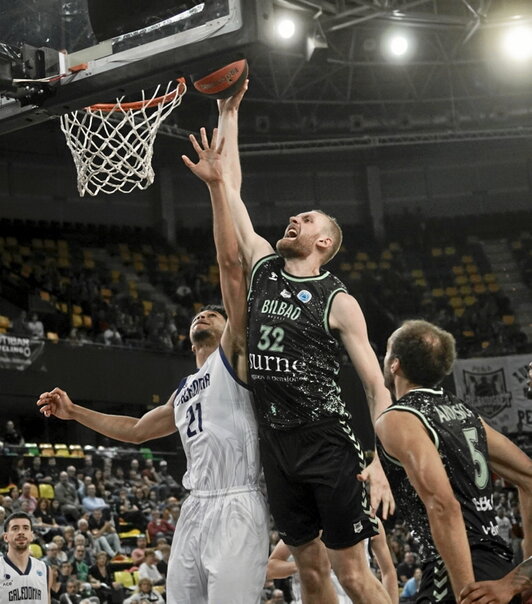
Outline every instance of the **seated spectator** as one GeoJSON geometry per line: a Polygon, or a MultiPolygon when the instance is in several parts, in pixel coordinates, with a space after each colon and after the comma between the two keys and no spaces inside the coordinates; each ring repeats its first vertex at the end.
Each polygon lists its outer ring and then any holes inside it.
{"type": "Polygon", "coordinates": [[[147,603],[152,604],[164,604],[165,600],[158,592],[153,589],[153,585],[150,579],[146,578],[141,578],[138,583],[138,591],[124,601],[124,604],[143,604],[147,603]]]}
{"type": "Polygon", "coordinates": [[[42,559],[44,563],[48,566],[53,566],[60,567],[61,563],[59,556],[59,549],[56,543],[51,542],[45,547],[46,555],[42,559]]]}
{"type": "Polygon", "coordinates": [[[103,341],[106,346],[120,346],[122,343],[122,337],[115,324],[111,324],[103,333],[103,341]]]}
{"type": "Polygon", "coordinates": [[[40,456],[34,456],[32,459],[31,467],[25,471],[25,480],[33,483],[37,485],[43,480],[44,476],[42,465],[42,460],[40,456]]]}
{"type": "Polygon", "coordinates": [[[139,535],[137,538],[136,548],[132,550],[130,555],[132,559],[134,566],[138,566],[144,561],[145,557],[145,553],[147,546],[147,539],[145,535],[139,535]]]}
{"type": "Polygon", "coordinates": [[[407,580],[413,577],[415,569],[417,566],[414,553],[409,551],[404,553],[404,558],[402,562],[398,564],[397,568],[397,572],[398,578],[401,584],[405,584],[407,580]]]}
{"type": "Polygon", "coordinates": [[[413,576],[407,580],[401,593],[400,600],[402,602],[415,602],[417,593],[418,593],[421,582],[422,574],[422,569],[416,566],[413,576]]]}
{"type": "Polygon", "coordinates": [[[43,475],[44,473],[43,482],[48,484],[52,484],[56,483],[59,479],[59,470],[57,466],[57,462],[55,457],[49,457],[44,468],[43,466],[43,475]]]}
{"type": "Polygon", "coordinates": [[[69,556],[66,549],[65,544],[65,540],[62,535],[54,535],[51,542],[55,544],[58,548],[58,552],[57,557],[60,563],[66,562],[68,560],[69,556]]]}
{"type": "Polygon", "coordinates": [[[83,476],[82,479],[81,483],[77,490],[79,498],[81,502],[86,495],[87,497],[87,487],[91,484],[93,484],[93,481],[92,476],[88,475],[87,476],[83,476]]]}
{"type": "Polygon", "coordinates": [[[158,537],[166,537],[170,541],[175,530],[174,526],[162,518],[161,513],[157,509],[152,510],[151,519],[147,526],[147,530],[151,542],[155,543],[158,537]]]}
{"type": "Polygon", "coordinates": [[[90,513],[98,509],[102,510],[109,507],[107,503],[100,497],[96,497],[96,486],[93,484],[89,484],[86,488],[86,496],[82,500],[82,507],[84,511],[90,513]]]}
{"type": "Polygon", "coordinates": [[[24,446],[25,442],[24,438],[20,432],[16,430],[13,420],[8,420],[6,423],[4,434],[2,435],[2,439],[5,445],[12,446],[24,446]]]}
{"type": "Polygon", "coordinates": [[[67,521],[63,513],[61,507],[61,503],[55,498],[51,500],[49,508],[49,513],[56,523],[65,530],[67,527],[67,521]]]}
{"type": "Polygon", "coordinates": [[[89,516],[88,525],[97,550],[106,552],[111,558],[120,553],[121,549],[120,539],[115,528],[113,520],[107,520],[103,517],[103,513],[101,509],[97,509],[89,516]]]}
{"type": "Polygon", "coordinates": [[[167,461],[162,459],[159,464],[158,479],[159,477],[157,489],[160,499],[166,499],[168,496],[180,494],[181,488],[175,479],[169,474],[167,461]]]}
{"type": "Polygon", "coordinates": [[[5,510],[6,516],[10,515],[15,510],[13,506],[13,502],[12,498],[8,495],[4,495],[2,499],[2,506],[5,510]]]}
{"type": "Polygon", "coordinates": [[[84,458],[84,463],[80,470],[81,474],[82,472],[84,476],[89,476],[94,479],[94,474],[95,476],[96,469],[93,464],[93,458],[91,454],[86,454],[84,458]]]}
{"type": "Polygon", "coordinates": [[[82,597],[80,593],[80,583],[75,577],[71,577],[66,581],[65,592],[60,596],[59,600],[60,604],[80,604],[82,597]]]}
{"type": "Polygon", "coordinates": [[[37,313],[32,313],[27,323],[27,329],[28,327],[30,337],[35,338],[44,338],[44,327],[43,323],[39,319],[37,313]]]}
{"type": "Polygon", "coordinates": [[[85,549],[85,555],[84,559],[89,567],[94,564],[95,560],[94,554],[92,549],[84,535],[77,533],[74,538],[74,554],[78,546],[83,546],[85,549]]]}
{"type": "Polygon", "coordinates": [[[30,482],[25,482],[22,487],[22,491],[18,499],[19,507],[22,508],[22,504],[25,500],[28,505],[26,510],[33,514],[37,507],[37,497],[33,496],[31,492],[33,486],[30,482]]]}
{"type": "Polygon", "coordinates": [[[69,559],[65,561],[60,563],[59,569],[58,580],[62,584],[62,588],[61,592],[64,593],[66,590],[66,586],[68,579],[72,577],[73,573],[73,569],[72,564],[69,559]]]}
{"type": "Polygon", "coordinates": [[[63,470],[59,476],[59,482],[54,487],[55,497],[61,505],[61,511],[67,520],[72,520],[77,521],[80,515],[77,492],[75,487],[69,479],[69,474],[63,470]]]}
{"type": "Polygon", "coordinates": [[[59,567],[54,565],[49,568],[51,568],[50,585],[51,604],[58,604],[60,596],[63,592],[63,585],[59,579],[59,567]]]}
{"type": "Polygon", "coordinates": [[[121,489],[118,500],[115,504],[116,513],[120,519],[129,524],[134,528],[143,531],[146,529],[147,523],[146,517],[138,507],[132,503],[127,494],[127,489],[121,489]]]}
{"type": "Polygon", "coordinates": [[[31,333],[28,324],[27,315],[26,311],[22,310],[18,316],[13,319],[10,332],[11,331],[14,335],[22,337],[30,337],[31,333]]]}
{"type": "Polygon", "coordinates": [[[150,488],[159,483],[159,476],[157,472],[154,467],[153,460],[151,459],[145,459],[145,468],[142,470],[141,475],[144,481],[150,488]]]}
{"type": "Polygon", "coordinates": [[[159,545],[156,551],[159,555],[156,557],[158,558],[157,567],[159,571],[165,580],[167,576],[168,570],[168,563],[171,551],[171,547],[168,543],[164,543],[159,545]]]}
{"type": "Polygon", "coordinates": [[[35,521],[34,527],[34,532],[36,532],[45,538],[45,540],[49,540],[56,534],[60,534],[60,529],[54,517],[50,514],[49,509],[51,504],[50,500],[43,498],[39,498],[36,509],[34,513],[35,521]]]}
{"type": "Polygon", "coordinates": [[[84,545],[76,545],[74,552],[73,558],[71,559],[72,569],[73,573],[79,581],[83,582],[87,582],[88,580],[89,569],[91,565],[87,564],[86,557],[87,553],[84,545]]]}
{"type": "Polygon", "coordinates": [[[83,517],[78,520],[77,525],[77,529],[73,535],[74,546],[76,541],[75,538],[78,535],[82,535],[84,538],[84,544],[92,550],[95,546],[95,542],[89,525],[89,521],[84,517],[83,517]]]}
{"type": "Polygon", "coordinates": [[[150,498],[150,490],[147,485],[143,485],[132,489],[134,493],[134,502],[136,506],[140,509],[147,518],[151,515],[151,510],[155,507],[153,502],[150,498]]]}
{"type": "Polygon", "coordinates": [[[157,567],[157,560],[156,555],[154,550],[150,548],[147,548],[144,553],[145,553],[144,561],[140,564],[139,569],[139,578],[147,578],[151,580],[154,585],[164,585],[164,579],[157,567]]]}
{"type": "Polygon", "coordinates": [[[102,603],[106,602],[111,603],[115,603],[122,602],[124,598],[124,588],[120,583],[113,580],[113,572],[109,563],[109,556],[104,552],[99,552],[96,556],[96,561],[89,571],[89,581],[96,594],[102,603]]]}
{"type": "Polygon", "coordinates": [[[63,536],[65,543],[64,549],[68,552],[70,558],[73,554],[74,546],[75,531],[74,526],[68,525],[63,528],[63,536]]]}

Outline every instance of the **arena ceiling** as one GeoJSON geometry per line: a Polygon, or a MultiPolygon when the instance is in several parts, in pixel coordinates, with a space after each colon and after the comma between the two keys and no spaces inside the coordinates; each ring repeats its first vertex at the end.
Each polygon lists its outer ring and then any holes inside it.
{"type": "MultiPolygon", "coordinates": [[[[532,71],[529,60],[509,62],[500,51],[502,37],[510,26],[532,24],[532,8],[529,2],[496,0],[274,0],[277,11],[294,14],[304,25],[303,36],[295,45],[277,43],[254,57],[251,65],[250,86],[242,119],[241,136],[246,150],[251,153],[270,149],[339,146],[357,147],[416,143],[426,141],[529,137],[532,132],[532,71]],[[398,32],[408,37],[413,51],[408,59],[399,60],[387,58],[384,47],[387,36],[398,32]],[[318,45],[309,57],[306,37],[313,38],[318,45]]],[[[0,0],[0,42],[12,43],[23,40],[35,45],[46,45],[74,51],[94,43],[84,0],[0,0]]],[[[215,116],[214,103],[190,91],[174,118],[162,131],[169,136],[184,138],[187,132],[205,123],[205,115],[215,116]]]]}

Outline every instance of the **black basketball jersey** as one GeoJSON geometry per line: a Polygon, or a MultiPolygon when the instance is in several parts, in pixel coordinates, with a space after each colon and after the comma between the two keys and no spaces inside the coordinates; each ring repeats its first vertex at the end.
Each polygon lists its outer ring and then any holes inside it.
{"type": "Polygon", "coordinates": [[[260,423],[272,428],[285,429],[333,418],[348,420],[350,416],[342,400],[337,378],[340,369],[339,356],[342,346],[330,330],[328,319],[333,298],[340,292],[347,292],[341,281],[327,271],[321,271],[319,275],[311,277],[295,277],[283,270],[284,260],[277,255],[270,255],[258,261],[253,270],[248,299],[249,323],[248,329],[249,371],[260,423]]]}
{"type": "MultiPolygon", "coordinates": [[[[419,388],[410,391],[384,412],[397,411],[412,413],[420,419],[438,450],[454,493],[461,506],[468,539],[471,546],[486,544],[500,552],[502,556],[511,558],[512,554],[498,534],[498,528],[493,507],[493,491],[488,459],[487,438],[479,416],[455,396],[442,390],[419,388]]],[[[406,511],[405,520],[413,535],[420,545],[420,553],[424,562],[436,559],[438,555],[432,539],[427,513],[423,503],[410,483],[400,462],[386,453],[379,442],[380,456],[394,495],[400,509],[406,511]]],[[[449,527],[451,539],[453,528],[449,527]]]]}

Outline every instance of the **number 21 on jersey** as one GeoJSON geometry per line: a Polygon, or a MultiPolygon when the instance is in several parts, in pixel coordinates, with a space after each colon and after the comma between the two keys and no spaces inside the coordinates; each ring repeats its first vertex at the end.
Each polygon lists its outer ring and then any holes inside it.
{"type": "Polygon", "coordinates": [[[197,402],[194,406],[194,404],[188,407],[186,414],[188,419],[187,434],[188,438],[196,436],[199,433],[203,431],[202,420],[202,414],[201,403],[197,402]]]}

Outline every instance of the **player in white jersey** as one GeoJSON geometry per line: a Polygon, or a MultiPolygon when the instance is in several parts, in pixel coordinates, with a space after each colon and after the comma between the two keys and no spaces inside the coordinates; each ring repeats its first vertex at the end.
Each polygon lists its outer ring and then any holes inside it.
{"type": "Polygon", "coordinates": [[[232,249],[218,245],[222,237],[234,239],[226,230],[233,225],[216,211],[215,197],[226,195],[219,168],[221,147],[217,149],[214,136],[211,147],[205,139],[203,149],[196,145],[200,160],[196,165],[188,160],[192,171],[207,183],[213,200],[215,241],[217,245],[221,288],[228,319],[216,309],[208,307],[194,317],[189,331],[198,371],[184,379],[165,405],[150,411],[140,418],[103,414],[74,404],[64,391],[57,388],[42,395],[37,403],[44,414],[74,420],[109,437],[126,442],[139,443],[179,431],[187,459],[187,470],[183,483],[192,492],[183,505],[174,536],[167,577],[167,604],[226,604],[230,598],[232,604],[258,604],[265,578],[268,552],[268,512],[258,485],[260,468],[257,431],[251,404],[250,393],[246,385],[246,286],[236,246],[232,249]]]}
{"type": "Polygon", "coordinates": [[[50,571],[44,562],[30,555],[29,546],[34,538],[31,519],[25,512],[17,512],[12,514],[6,519],[3,537],[8,546],[7,552],[4,557],[0,557],[0,604],[11,602],[27,604],[49,604],[51,600],[50,591],[50,571]]]}
{"type": "MultiPolygon", "coordinates": [[[[372,556],[376,559],[380,571],[383,585],[390,598],[392,604],[397,604],[399,600],[399,595],[397,575],[386,539],[386,535],[380,519],[377,518],[379,533],[370,539],[364,541],[367,563],[371,567],[372,556]]],[[[296,564],[286,544],[281,539],[270,555],[268,562],[267,579],[278,579],[292,576],[292,589],[294,597],[293,604],[301,604],[301,586],[296,564]]],[[[338,604],[350,604],[351,600],[346,594],[331,568],[331,579],[337,599],[338,604]]],[[[322,553],[323,563],[329,565],[324,546],[322,546],[323,554],[322,553]]]]}

